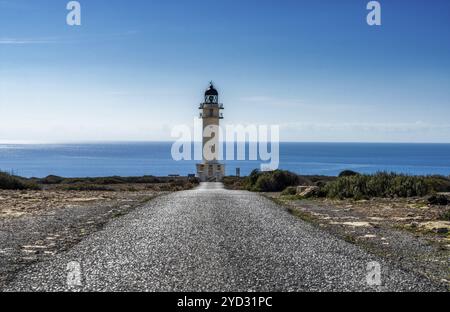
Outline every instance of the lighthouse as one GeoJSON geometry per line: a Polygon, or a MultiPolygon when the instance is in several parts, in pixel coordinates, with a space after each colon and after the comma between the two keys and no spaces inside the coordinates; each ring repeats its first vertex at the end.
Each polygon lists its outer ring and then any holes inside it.
{"type": "Polygon", "coordinates": [[[202,119],[202,127],[203,131],[202,140],[202,153],[203,159],[201,164],[197,164],[197,176],[202,182],[213,181],[217,182],[222,181],[225,174],[225,166],[219,162],[219,133],[220,129],[219,127],[220,121],[223,117],[222,111],[224,108],[223,104],[219,104],[219,94],[212,82],[211,82],[209,87],[204,94],[204,101],[200,105],[200,119],[202,119]]]}

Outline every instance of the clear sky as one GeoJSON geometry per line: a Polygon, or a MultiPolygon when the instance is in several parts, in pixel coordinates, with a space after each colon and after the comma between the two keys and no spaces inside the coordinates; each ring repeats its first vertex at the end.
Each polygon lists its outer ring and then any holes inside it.
{"type": "Polygon", "coordinates": [[[369,27],[366,22],[368,0],[310,0],[306,1],[270,0],[80,0],[82,8],[82,26],[70,28],[66,23],[66,0],[0,0],[0,142],[106,141],[129,140],[169,140],[172,126],[180,124],[192,125],[203,93],[211,79],[216,83],[225,107],[225,122],[231,124],[279,124],[283,141],[445,142],[450,142],[450,0],[382,0],[382,27],[369,27]]]}

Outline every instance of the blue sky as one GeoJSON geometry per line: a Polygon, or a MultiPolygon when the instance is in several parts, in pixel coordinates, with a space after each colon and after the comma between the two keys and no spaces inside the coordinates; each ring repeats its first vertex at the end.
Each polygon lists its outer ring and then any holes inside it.
{"type": "Polygon", "coordinates": [[[77,27],[66,26],[66,0],[0,0],[0,142],[49,142],[143,140],[170,140],[171,127],[180,124],[192,125],[203,92],[211,79],[217,84],[225,107],[225,122],[229,124],[280,124],[282,141],[395,142],[450,142],[450,1],[444,0],[380,0],[382,8],[382,27],[369,27],[366,22],[366,0],[324,1],[204,0],[80,0],[82,8],[82,25],[77,27]]]}

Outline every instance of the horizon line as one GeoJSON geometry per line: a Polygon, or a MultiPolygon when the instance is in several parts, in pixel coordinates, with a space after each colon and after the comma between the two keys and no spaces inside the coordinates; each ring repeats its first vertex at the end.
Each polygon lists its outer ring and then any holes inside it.
{"type": "MultiPolygon", "coordinates": [[[[70,141],[27,141],[20,140],[16,141],[0,141],[0,145],[65,145],[88,144],[119,144],[132,143],[136,144],[155,143],[170,143],[172,144],[179,141],[159,140],[90,140],[82,141],[84,140],[76,141],[78,140],[70,141]]],[[[423,145],[428,144],[437,144],[446,145],[450,144],[450,142],[413,142],[397,141],[399,142],[391,141],[279,141],[279,143],[288,144],[359,144],[419,144],[423,145]]],[[[233,143],[258,143],[258,141],[236,141],[233,143]]],[[[199,144],[203,142],[200,141],[186,141],[185,143],[199,144]]],[[[228,141],[221,142],[227,144],[228,141]]]]}

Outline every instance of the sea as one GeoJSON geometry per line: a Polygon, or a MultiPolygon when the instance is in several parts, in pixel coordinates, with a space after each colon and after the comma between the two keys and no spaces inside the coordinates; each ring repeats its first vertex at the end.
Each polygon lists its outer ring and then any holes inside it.
{"type": "MultiPolygon", "coordinates": [[[[177,175],[184,176],[195,173],[195,165],[199,161],[191,160],[174,161],[171,154],[172,142],[118,142],[116,143],[60,144],[0,144],[0,170],[24,177],[45,177],[49,175],[68,177],[142,176],[147,175],[160,176],[177,175]]],[[[335,176],[344,170],[351,170],[363,173],[375,173],[381,171],[401,173],[412,175],[450,175],[450,144],[340,143],[280,143],[279,152],[279,168],[305,175],[320,175],[335,176]]],[[[237,167],[242,175],[248,175],[253,169],[259,169],[263,161],[259,160],[226,160],[226,175],[235,175],[237,167]]]]}

